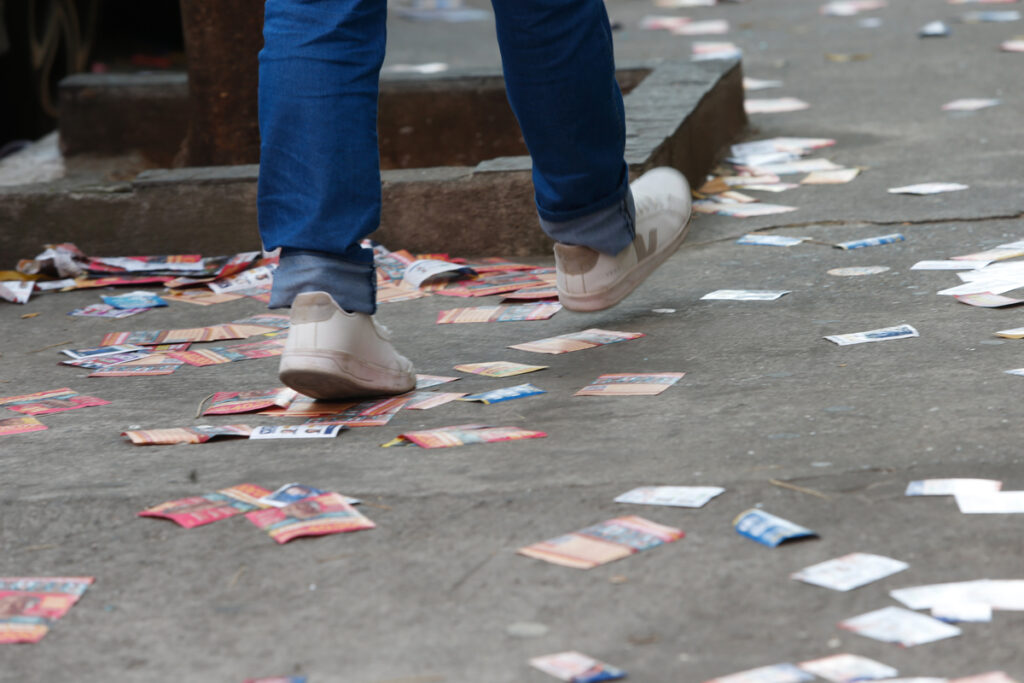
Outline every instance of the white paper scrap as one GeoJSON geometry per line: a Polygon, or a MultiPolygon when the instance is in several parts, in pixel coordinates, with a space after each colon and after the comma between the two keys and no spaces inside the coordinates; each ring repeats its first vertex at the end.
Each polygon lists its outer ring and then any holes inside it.
{"type": "Polygon", "coordinates": [[[958,183],[934,182],[897,187],[888,189],[888,193],[898,194],[928,195],[969,189],[967,185],[958,183]]]}
{"type": "Polygon", "coordinates": [[[889,596],[912,610],[929,609],[938,605],[953,602],[985,602],[985,590],[991,582],[987,579],[923,585],[893,590],[889,592],[889,596]]]}
{"type": "Polygon", "coordinates": [[[955,496],[960,512],[964,514],[1011,514],[1024,513],[1024,491],[1001,491],[994,493],[973,493],[959,494],[955,496]]]}
{"type": "Polygon", "coordinates": [[[910,325],[899,325],[891,327],[856,333],[826,336],[825,339],[841,346],[872,342],[919,337],[918,331],[910,325]]]}
{"type": "Polygon", "coordinates": [[[902,571],[910,567],[907,563],[887,557],[865,553],[854,553],[807,567],[791,575],[793,579],[835,590],[845,592],[865,585],[902,571]]]}
{"type": "Polygon", "coordinates": [[[952,101],[942,105],[941,109],[945,111],[974,111],[985,108],[1000,105],[1000,99],[966,98],[952,101]]]}
{"type": "Polygon", "coordinates": [[[905,496],[938,496],[968,494],[986,494],[1000,491],[1002,487],[1002,482],[997,480],[962,478],[948,478],[944,479],[936,479],[918,480],[909,482],[905,491],[905,496]]]}
{"type": "Polygon", "coordinates": [[[801,243],[809,238],[803,237],[792,237],[780,235],[756,234],[747,234],[738,239],[736,243],[744,245],[773,246],[787,247],[796,245],[801,243]]]}
{"type": "Polygon", "coordinates": [[[925,260],[915,263],[910,270],[975,270],[986,267],[991,262],[981,261],[951,260],[925,260]]]}
{"type": "Polygon", "coordinates": [[[800,683],[813,680],[814,675],[803,671],[790,663],[780,663],[723,676],[704,682],[708,683],[800,683]]]}
{"type": "Polygon", "coordinates": [[[804,101],[794,97],[781,97],[783,98],[765,99],[745,99],[744,106],[747,114],[783,113],[804,110],[809,108],[811,105],[804,101]]]}
{"type": "Polygon", "coordinates": [[[876,640],[900,644],[905,647],[909,647],[960,635],[961,629],[928,616],[902,608],[890,606],[839,622],[839,627],[876,640]]]}
{"type": "Polygon", "coordinates": [[[692,508],[701,508],[712,499],[725,491],[723,487],[705,486],[652,486],[636,488],[615,498],[614,502],[623,503],[657,505],[692,508]]]}
{"type": "Polygon", "coordinates": [[[850,683],[891,678],[899,674],[897,669],[865,657],[852,654],[837,654],[819,659],[799,663],[798,668],[835,683],[850,683]]]}
{"type": "Polygon", "coordinates": [[[749,301],[755,300],[764,301],[776,300],[789,293],[789,290],[716,290],[701,297],[701,300],[726,300],[749,301]]]}
{"type": "Polygon", "coordinates": [[[775,80],[761,79],[749,77],[744,77],[743,82],[744,91],[754,91],[779,87],[783,85],[783,81],[775,80]]]}
{"type": "Polygon", "coordinates": [[[993,610],[991,605],[979,602],[961,601],[953,601],[934,606],[931,610],[931,616],[949,623],[969,622],[974,623],[991,623],[993,610]]]}
{"type": "Polygon", "coordinates": [[[423,259],[412,262],[406,269],[402,279],[411,286],[417,288],[432,278],[449,277],[462,273],[472,274],[472,270],[460,264],[432,259],[423,259]]]}
{"type": "Polygon", "coordinates": [[[812,158],[784,162],[760,164],[756,165],[750,164],[760,174],[771,174],[780,176],[785,175],[826,171],[847,170],[826,158],[812,158]]]}
{"type": "Polygon", "coordinates": [[[9,281],[0,281],[0,298],[16,304],[23,304],[27,303],[35,285],[34,281],[7,280],[9,281]]]}

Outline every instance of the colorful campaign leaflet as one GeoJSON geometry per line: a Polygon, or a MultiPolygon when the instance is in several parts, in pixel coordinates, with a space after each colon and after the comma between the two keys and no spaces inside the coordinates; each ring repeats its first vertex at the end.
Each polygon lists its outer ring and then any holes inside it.
{"type": "Polygon", "coordinates": [[[949,479],[940,479],[918,480],[909,482],[905,491],[905,496],[938,496],[968,494],[982,494],[1000,492],[1003,482],[996,480],[961,478],[951,478],[949,479]]]}
{"type": "Polygon", "coordinates": [[[874,246],[879,246],[903,241],[907,238],[901,234],[895,233],[886,235],[865,238],[837,243],[834,247],[844,250],[852,250],[874,246]]]}
{"type": "MultiPolygon", "coordinates": [[[[488,257],[471,261],[467,261],[463,264],[479,273],[503,272],[514,271],[531,271],[538,268],[534,265],[513,262],[497,257],[488,257]]],[[[455,261],[463,262],[463,259],[455,259],[455,261]]]]}
{"type": "Polygon", "coordinates": [[[182,361],[193,366],[203,366],[221,364],[251,359],[274,357],[282,354],[285,343],[284,339],[272,339],[263,341],[225,346],[210,347],[202,349],[167,353],[168,356],[182,361]]]}
{"type": "Polygon", "coordinates": [[[505,305],[459,308],[439,311],[436,322],[440,324],[501,322],[546,320],[550,318],[563,308],[560,303],[540,303],[538,304],[505,305]]]}
{"type": "Polygon", "coordinates": [[[266,331],[284,329],[289,327],[290,319],[288,315],[273,313],[262,313],[234,321],[230,324],[236,325],[264,327],[269,329],[266,331]]]}
{"type": "Polygon", "coordinates": [[[504,361],[487,362],[462,364],[454,366],[454,369],[464,372],[495,378],[501,378],[519,375],[541,370],[549,366],[543,366],[529,365],[504,361]]]}
{"type": "Polygon", "coordinates": [[[471,401],[480,402],[486,404],[492,404],[546,393],[545,390],[539,388],[529,383],[525,383],[520,385],[474,394],[467,395],[459,399],[461,401],[471,401]]]}
{"type": "Polygon", "coordinates": [[[273,426],[264,426],[256,427],[250,434],[249,439],[282,439],[305,438],[333,438],[347,428],[341,425],[316,425],[305,424],[301,425],[273,426]]]}
{"type": "Polygon", "coordinates": [[[955,299],[962,303],[977,307],[996,308],[1020,304],[1024,303],[1024,299],[1019,299],[986,292],[972,294],[954,295],[955,299]]]}
{"type": "Polygon", "coordinates": [[[34,281],[24,281],[10,280],[8,281],[0,281],[0,298],[16,304],[23,304],[27,303],[35,285],[34,281]]]}
{"type": "Polygon", "coordinates": [[[157,255],[114,257],[89,257],[85,266],[90,272],[201,272],[206,270],[201,254],[182,254],[178,255],[157,255]]]}
{"type": "Polygon", "coordinates": [[[776,300],[791,292],[787,290],[716,290],[701,297],[701,300],[734,300],[738,301],[765,300],[767,301],[776,300]]]}
{"type": "Polygon", "coordinates": [[[119,319],[146,312],[150,308],[133,308],[119,309],[111,305],[104,303],[99,304],[91,304],[85,307],[70,311],[68,315],[79,317],[93,317],[119,319]]]}
{"type": "Polygon", "coordinates": [[[168,296],[171,300],[206,306],[228,302],[243,298],[243,295],[235,293],[215,293],[211,291],[195,289],[197,290],[175,291],[171,292],[168,296]]]}
{"type": "Polygon", "coordinates": [[[240,290],[250,289],[254,287],[270,285],[273,281],[273,275],[276,265],[263,265],[249,269],[237,274],[208,283],[207,287],[216,294],[236,292],[240,290]]]}
{"type": "Polygon", "coordinates": [[[925,615],[902,608],[890,606],[854,617],[843,621],[837,625],[841,628],[880,641],[900,644],[905,647],[909,647],[960,635],[962,629],[925,615]]]}
{"type": "Polygon", "coordinates": [[[764,246],[776,246],[785,247],[794,246],[803,242],[809,238],[792,237],[777,235],[747,234],[736,241],[736,244],[764,246]]]}
{"type": "Polygon", "coordinates": [[[629,556],[685,537],[681,529],[658,524],[637,516],[624,516],[606,521],[579,531],[521,548],[517,552],[522,555],[573,568],[588,569],[629,556]]]}
{"type": "Polygon", "coordinates": [[[458,380],[460,377],[452,377],[417,374],[416,377],[416,383],[415,390],[424,389],[458,380]]]}
{"type": "Polygon", "coordinates": [[[622,679],[627,676],[626,672],[603,662],[574,651],[558,653],[532,658],[528,661],[531,666],[558,679],[572,683],[594,683],[622,679]]]}
{"type": "Polygon", "coordinates": [[[848,591],[873,582],[902,571],[910,567],[907,563],[887,557],[865,553],[854,553],[807,567],[790,575],[792,579],[838,591],[848,591]]]}
{"type": "Polygon", "coordinates": [[[145,331],[125,332],[113,332],[104,336],[101,342],[102,345],[124,344],[153,345],[166,343],[203,342],[245,338],[247,335],[238,334],[227,325],[217,325],[208,327],[145,331]]]}
{"type": "Polygon", "coordinates": [[[183,365],[182,361],[161,354],[149,354],[137,359],[120,363],[100,369],[90,374],[89,377],[114,377],[170,375],[183,365]]]}
{"type": "Polygon", "coordinates": [[[103,302],[118,309],[129,309],[163,307],[169,305],[160,296],[155,293],[140,290],[138,291],[112,296],[101,296],[103,302]]]}
{"type": "Polygon", "coordinates": [[[18,396],[13,396],[0,398],[0,406],[23,414],[35,416],[67,411],[82,408],[108,405],[112,402],[100,398],[80,395],[69,388],[59,389],[18,396]]]}
{"type": "Polygon", "coordinates": [[[406,267],[401,281],[411,287],[418,288],[427,282],[466,276],[474,276],[474,271],[464,265],[447,261],[431,259],[420,259],[410,264],[406,267]]]}
{"type": "Polygon", "coordinates": [[[413,393],[403,407],[406,410],[424,410],[431,409],[458,399],[467,395],[466,393],[417,391],[413,393]]]}
{"type": "Polygon", "coordinates": [[[128,285],[165,284],[174,279],[169,276],[120,276],[104,277],[93,279],[76,278],[75,283],[75,289],[93,289],[113,286],[128,285]]]}
{"type": "Polygon", "coordinates": [[[253,428],[248,425],[240,424],[211,426],[207,425],[201,425],[190,427],[146,430],[134,430],[124,431],[121,435],[129,438],[134,445],[156,445],[197,444],[206,442],[219,437],[233,437],[248,438],[253,428]]]}
{"type": "Polygon", "coordinates": [[[272,508],[251,511],[246,514],[248,520],[268,533],[277,543],[282,544],[300,536],[314,536],[348,532],[376,528],[374,523],[345,501],[344,497],[337,493],[330,492],[291,503],[281,508],[272,508]]]}
{"type": "Polygon", "coordinates": [[[725,491],[723,487],[705,486],[652,486],[636,488],[615,498],[614,502],[623,503],[670,506],[690,508],[701,508],[712,499],[725,491]]]}
{"type": "Polygon", "coordinates": [[[393,303],[417,299],[426,297],[431,295],[429,293],[413,287],[403,282],[386,281],[382,284],[378,284],[376,295],[377,304],[386,303],[393,303]]]}
{"type": "Polygon", "coordinates": [[[156,353],[184,351],[188,350],[191,345],[190,341],[184,343],[162,344],[148,346],[143,348],[151,353],[156,353]]]}
{"type": "Polygon", "coordinates": [[[435,294],[468,298],[501,294],[526,288],[551,284],[531,271],[513,272],[487,275],[475,279],[435,285],[428,285],[427,289],[435,294]]]}
{"type": "Polygon", "coordinates": [[[898,194],[927,195],[968,189],[967,185],[956,183],[935,182],[931,183],[924,183],[887,189],[889,193],[898,194]]]}
{"type": "Polygon", "coordinates": [[[670,386],[676,384],[686,373],[654,373],[634,374],[626,373],[601,375],[589,385],[576,392],[574,396],[622,396],[655,395],[662,393],[670,386]]]}
{"type": "Polygon", "coordinates": [[[321,424],[341,424],[348,419],[360,417],[376,417],[385,416],[389,419],[400,410],[409,399],[409,394],[357,402],[322,401],[301,395],[286,407],[265,410],[260,413],[277,417],[327,417],[332,419],[317,422],[321,424]]]}
{"type": "Polygon", "coordinates": [[[733,523],[737,532],[746,537],[768,547],[775,547],[786,541],[817,536],[816,532],[779,517],[758,509],[750,509],[737,517],[733,523]]]}
{"type": "Polygon", "coordinates": [[[8,435],[46,430],[47,426],[40,422],[35,417],[27,416],[22,417],[0,418],[0,436],[4,436],[8,435]]]}
{"type": "Polygon", "coordinates": [[[118,345],[116,346],[108,346],[86,349],[62,349],[61,352],[73,359],[78,360],[107,355],[118,354],[134,351],[146,350],[142,347],[134,345],[118,345]]]}
{"type": "Polygon", "coordinates": [[[823,338],[841,346],[872,342],[911,338],[920,336],[917,330],[909,325],[899,325],[863,332],[827,336],[823,338]]]}
{"type": "Polygon", "coordinates": [[[458,425],[433,429],[405,432],[382,446],[387,447],[412,443],[423,448],[445,448],[480,443],[489,443],[547,437],[545,432],[527,430],[517,427],[492,427],[485,425],[469,424],[471,425],[458,425]]]}
{"type": "Polygon", "coordinates": [[[307,486],[295,482],[283,485],[274,491],[259,499],[259,503],[263,505],[278,508],[282,508],[292,503],[309,498],[324,494],[329,492],[311,486],[307,486]]]}
{"type": "Polygon", "coordinates": [[[529,287],[510,292],[503,295],[502,301],[523,301],[538,300],[557,299],[558,295],[558,291],[557,287],[545,285],[539,286],[529,287]]]}
{"type": "Polygon", "coordinates": [[[804,671],[789,663],[782,663],[757,668],[720,677],[704,682],[707,683],[800,683],[813,680],[815,676],[804,671]]]}
{"type": "Polygon", "coordinates": [[[192,528],[224,519],[262,507],[257,500],[272,492],[262,487],[251,484],[240,484],[217,492],[166,502],[138,513],[138,516],[166,518],[186,528],[192,528]]]}
{"type": "Polygon", "coordinates": [[[850,654],[837,654],[819,659],[803,662],[797,665],[800,669],[835,683],[853,683],[857,682],[892,678],[899,675],[898,670],[889,666],[862,656],[850,654]]]}
{"type": "Polygon", "coordinates": [[[124,353],[110,354],[96,357],[89,359],[71,360],[61,361],[60,364],[70,366],[96,370],[143,358],[150,354],[145,351],[133,351],[124,353]]]}
{"type": "Polygon", "coordinates": [[[980,494],[975,493],[959,494],[955,496],[959,511],[964,514],[1015,514],[1024,513],[1024,491],[1002,491],[994,493],[980,494]]]}
{"type": "Polygon", "coordinates": [[[639,338],[645,336],[644,333],[612,331],[592,328],[584,331],[508,346],[514,349],[538,353],[559,354],[593,348],[600,346],[639,338]]]}
{"type": "Polygon", "coordinates": [[[79,599],[94,581],[94,577],[0,577],[0,643],[38,643],[47,633],[51,624],[62,618],[79,599]]]}
{"type": "Polygon", "coordinates": [[[274,388],[270,389],[241,392],[218,392],[213,395],[207,408],[203,411],[202,415],[232,414],[254,412],[273,407],[284,407],[290,404],[299,394],[293,390],[286,388],[274,388]]]}

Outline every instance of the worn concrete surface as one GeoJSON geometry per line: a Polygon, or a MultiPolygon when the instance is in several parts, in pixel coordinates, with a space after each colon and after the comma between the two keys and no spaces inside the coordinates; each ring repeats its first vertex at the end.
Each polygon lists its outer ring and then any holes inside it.
{"type": "MultiPolygon", "coordinates": [[[[837,621],[892,604],[890,588],[976,578],[1024,578],[1020,518],[1008,515],[964,516],[950,499],[903,497],[909,479],[954,476],[1002,478],[1007,490],[1024,488],[1018,433],[1021,379],[1001,372],[1023,365],[1020,342],[996,339],[993,331],[1022,325],[1020,309],[974,309],[933,293],[958,281],[951,273],[909,272],[914,261],[967,253],[1023,237],[1019,56],[995,51],[1020,25],[955,25],[953,38],[920,42],[914,32],[928,20],[958,15],[961,10],[921,0],[888,8],[882,29],[861,29],[854,19],[821,18],[814,4],[766,1],[691,11],[696,18],[729,17],[748,52],[745,70],[754,77],[782,77],[788,86],[763,96],[799,95],[813,104],[809,112],[753,117],[761,135],[836,136],[829,158],[870,168],[850,185],[799,189],[770,198],[802,209],[772,220],[778,231],[830,242],[900,229],[907,242],[848,253],[811,243],[788,249],[734,245],[729,238],[768,223],[701,216],[687,245],[623,305],[598,315],[557,314],[551,321],[436,327],[435,311],[467,303],[440,297],[383,306],[380,315],[422,373],[447,374],[455,363],[501,359],[548,364],[544,372],[500,381],[467,376],[456,384],[461,392],[532,381],[548,394],[493,406],[461,404],[399,415],[385,428],[354,429],[329,442],[247,443],[139,448],[117,436],[124,428],[194,424],[195,405],[212,391],[275,386],[274,360],[184,370],[165,378],[86,379],[83,371],[59,366],[53,345],[92,346],[107,331],[199,325],[230,320],[260,309],[248,300],[204,308],[181,303],[119,322],[69,318],[66,311],[97,299],[96,293],[51,294],[22,307],[0,305],[0,395],[67,387],[115,401],[113,405],[42,417],[49,431],[2,438],[1,575],[96,575],[97,583],[39,645],[4,646],[2,681],[237,681],[249,676],[306,673],[312,682],[548,681],[525,664],[528,657],[574,648],[627,669],[633,681],[693,683],[756,666],[852,651],[890,664],[907,676],[961,676],[1000,668],[1024,679],[1024,614],[998,611],[992,624],[967,624],[961,637],[905,650],[837,630],[837,621]],[[133,515],[148,505],[245,481],[271,486],[297,480],[361,497],[376,530],[277,545],[242,519],[190,530],[133,515]],[[516,548],[622,514],[636,514],[686,530],[686,539],[585,573],[515,556],[516,548]],[[430,451],[377,447],[406,428],[479,421],[545,429],[548,439],[430,451]],[[909,561],[910,570],[847,594],[790,581],[791,571],[857,550],[909,561]],[[572,398],[573,391],[603,372],[686,371],[686,378],[658,398],[572,398]],[[737,513],[755,505],[818,530],[822,539],[769,550],[738,536],[729,525],[737,513]],[[714,484],[729,490],[701,511],[618,505],[613,496],[645,484],[714,484]],[[645,332],[644,339],[561,356],[510,351],[506,345],[588,327],[645,332]],[[841,348],[820,337],[902,323],[916,325],[921,338],[841,348]],[[716,288],[784,288],[793,293],[775,302],[701,302],[698,297],[716,288]],[[970,191],[924,198],[887,196],[884,187],[927,180],[963,181],[970,191]],[[941,102],[968,96],[1002,96],[1002,106],[964,117],[939,112],[941,102]],[[887,265],[890,272],[840,279],[825,271],[849,265],[887,265]],[[514,639],[505,629],[520,620],[547,624],[542,638],[514,639]],[[826,64],[824,52],[873,52],[866,63],[826,64]],[[815,489],[826,499],[774,486],[769,478],[815,489]]],[[[394,24],[391,39],[393,61],[451,60],[456,39],[486,28],[394,24]]],[[[628,30],[617,35],[619,52],[687,49],[689,40],[628,30]]],[[[626,0],[611,4],[611,12],[631,26],[651,5],[626,0]]],[[[459,49],[483,56],[487,47],[466,38],[459,49]]]]}

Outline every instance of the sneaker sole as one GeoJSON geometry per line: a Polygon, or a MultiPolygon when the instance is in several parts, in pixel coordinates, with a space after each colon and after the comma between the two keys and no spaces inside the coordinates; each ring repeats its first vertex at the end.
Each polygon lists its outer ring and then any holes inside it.
{"type": "Polygon", "coordinates": [[[387,370],[378,366],[370,365],[349,354],[335,351],[295,350],[282,355],[279,373],[279,378],[286,386],[315,399],[326,400],[402,394],[415,389],[416,375],[387,370]]]}
{"type": "Polygon", "coordinates": [[[573,295],[559,291],[559,301],[566,309],[576,312],[594,312],[604,310],[615,306],[628,296],[671,256],[677,251],[687,236],[691,224],[693,213],[691,209],[679,234],[663,251],[644,261],[639,263],[620,280],[605,289],[583,295],[573,295]]]}

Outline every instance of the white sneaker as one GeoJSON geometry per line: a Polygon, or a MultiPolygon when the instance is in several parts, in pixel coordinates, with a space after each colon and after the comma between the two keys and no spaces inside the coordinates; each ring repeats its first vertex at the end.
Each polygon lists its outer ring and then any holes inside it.
{"type": "Polygon", "coordinates": [[[404,393],[415,388],[416,378],[412,363],[397,352],[391,343],[388,332],[368,314],[345,312],[327,292],[300,293],[292,304],[290,330],[281,359],[279,377],[285,385],[303,394],[318,399],[339,399],[404,393]]]}
{"type": "Polygon", "coordinates": [[[627,296],[679,247],[687,234],[691,212],[691,199],[688,183],[681,173],[669,167],[659,167],[647,172],[631,185],[636,211],[636,236],[633,243],[615,256],[608,256],[588,247],[557,243],[554,248],[559,300],[567,309],[575,311],[598,311],[614,306],[627,296]]]}

